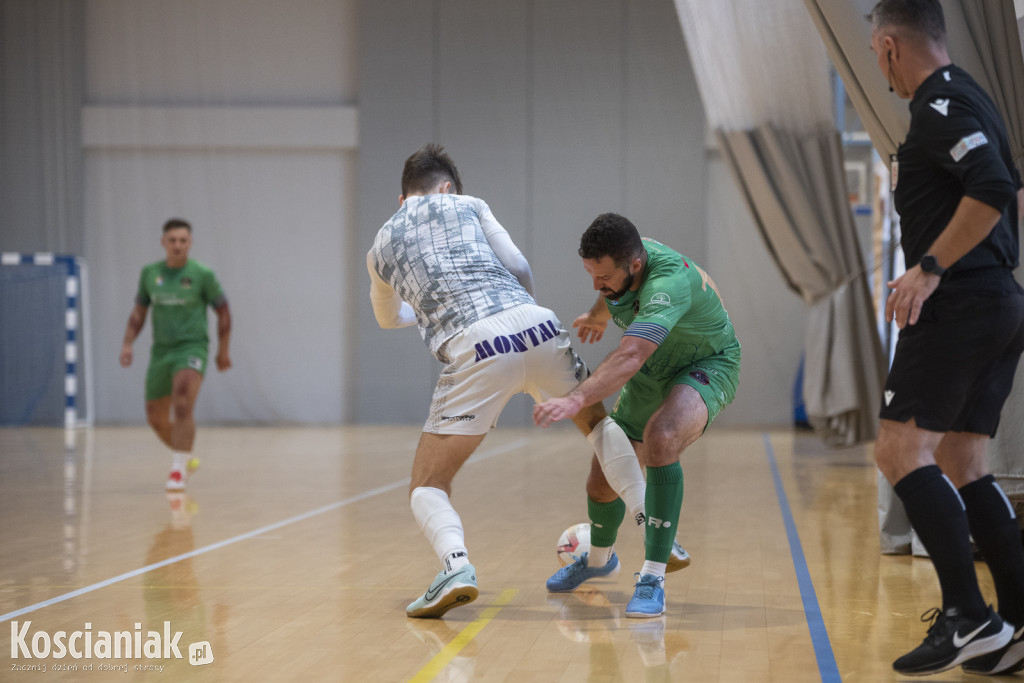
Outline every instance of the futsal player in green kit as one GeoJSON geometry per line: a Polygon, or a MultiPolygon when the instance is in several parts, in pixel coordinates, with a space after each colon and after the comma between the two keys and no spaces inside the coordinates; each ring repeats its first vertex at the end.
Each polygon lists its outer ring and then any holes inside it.
{"type": "MultiPolygon", "coordinates": [[[[651,239],[642,238],[629,219],[611,213],[600,215],[582,235],[579,254],[600,295],[592,310],[573,321],[580,339],[587,344],[600,340],[610,319],[625,331],[619,345],[585,381],[567,395],[537,404],[532,415],[539,426],[574,417],[581,409],[620,391],[619,397],[610,416],[630,438],[646,471],[645,515],[645,560],[626,610],[626,617],[655,617],[665,612],[664,579],[678,524],[683,493],[682,451],[699,438],[709,424],[735,396],[740,368],[740,343],[714,283],[704,270],[687,257],[651,239]]],[[[594,461],[587,483],[587,496],[595,503],[588,506],[592,522],[590,557],[577,560],[585,563],[613,545],[625,511],[600,464],[594,461]]],[[[558,571],[582,577],[602,575],[600,566],[570,567],[558,571]]]]}
{"type": "Polygon", "coordinates": [[[210,268],[188,256],[191,245],[191,225],[177,218],[165,222],[161,243],[166,252],[166,259],[143,266],[133,309],[127,324],[119,361],[124,368],[130,366],[133,359],[132,345],[144,325],[148,307],[153,306],[153,341],[145,386],[147,420],[157,435],[172,451],[172,467],[166,486],[169,491],[184,490],[187,476],[198,466],[198,460],[191,455],[195,436],[194,407],[206,369],[209,343],[206,308],[212,305],[217,317],[218,348],[215,360],[218,370],[225,371],[231,367],[229,348],[231,317],[227,301],[216,277],[210,268]]]}

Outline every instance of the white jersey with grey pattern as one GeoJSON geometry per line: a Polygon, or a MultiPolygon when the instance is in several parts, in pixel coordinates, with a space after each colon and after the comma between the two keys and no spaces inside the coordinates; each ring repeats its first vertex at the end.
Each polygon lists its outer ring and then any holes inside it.
{"type": "Polygon", "coordinates": [[[402,206],[377,234],[371,252],[374,269],[414,310],[421,335],[433,354],[443,361],[439,351],[446,341],[480,319],[520,305],[535,303],[532,296],[502,262],[488,243],[482,222],[503,232],[484,200],[466,195],[432,194],[407,198],[402,206]]]}

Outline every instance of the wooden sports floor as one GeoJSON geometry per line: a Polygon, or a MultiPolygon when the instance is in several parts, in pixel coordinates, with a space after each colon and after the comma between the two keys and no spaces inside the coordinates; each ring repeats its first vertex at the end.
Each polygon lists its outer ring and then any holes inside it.
{"type": "MultiPolygon", "coordinates": [[[[586,519],[584,483],[589,461],[588,443],[570,428],[495,429],[456,479],[453,500],[463,519],[480,589],[479,599],[436,620],[409,620],[403,607],[424,591],[440,567],[407,507],[408,474],[419,431],[415,426],[325,428],[200,428],[196,449],[203,462],[184,495],[169,496],[162,490],[169,457],[147,428],[79,429],[69,449],[61,429],[0,429],[0,681],[603,681],[896,681],[890,661],[919,643],[927,628],[918,617],[939,601],[937,582],[928,559],[879,555],[874,471],[869,447],[830,452],[808,433],[713,429],[684,455],[685,491],[679,537],[694,559],[690,567],[667,577],[667,615],[655,620],[628,619],[623,614],[643,552],[635,529],[619,535],[620,575],[569,594],[548,594],[543,582],[558,567],[555,546],[562,529],[586,519]],[[75,653],[91,641],[93,657],[74,659],[69,653],[76,630],[75,653]],[[117,642],[122,657],[103,658],[105,637],[117,642]]],[[[957,669],[927,680],[972,680],[957,669]]],[[[987,571],[978,565],[987,597],[993,595],[987,571]]]]}

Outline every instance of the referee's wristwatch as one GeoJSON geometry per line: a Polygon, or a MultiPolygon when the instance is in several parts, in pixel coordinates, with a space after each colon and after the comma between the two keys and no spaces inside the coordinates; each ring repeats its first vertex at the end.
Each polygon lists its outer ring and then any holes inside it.
{"type": "Polygon", "coordinates": [[[940,266],[934,256],[930,254],[926,254],[921,258],[920,263],[921,270],[926,273],[933,274],[941,276],[945,273],[947,269],[940,266]]]}

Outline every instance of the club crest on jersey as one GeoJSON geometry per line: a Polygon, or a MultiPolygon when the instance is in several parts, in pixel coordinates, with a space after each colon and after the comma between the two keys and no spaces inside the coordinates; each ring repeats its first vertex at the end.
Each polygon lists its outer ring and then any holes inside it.
{"type": "Polygon", "coordinates": [[[156,286],[162,286],[164,281],[163,280],[162,276],[157,276],[155,282],[156,286]]]}
{"type": "Polygon", "coordinates": [[[698,371],[693,371],[689,373],[690,378],[691,377],[701,384],[701,385],[708,386],[710,381],[708,377],[704,372],[698,371]]]}
{"type": "Polygon", "coordinates": [[[180,282],[182,288],[186,289],[190,289],[192,285],[192,279],[188,277],[183,277],[180,282]]]}

